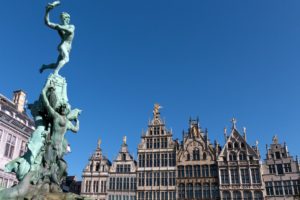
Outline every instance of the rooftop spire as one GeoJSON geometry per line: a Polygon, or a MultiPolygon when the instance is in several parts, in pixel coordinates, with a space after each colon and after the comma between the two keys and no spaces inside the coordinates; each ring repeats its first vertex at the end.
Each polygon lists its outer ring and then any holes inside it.
{"type": "Polygon", "coordinates": [[[236,118],[233,117],[231,121],[232,123],[232,129],[236,129],[236,125],[237,121],[236,118]]]}
{"type": "Polygon", "coordinates": [[[127,136],[124,136],[123,139],[123,145],[126,145],[127,141],[127,136]]]}
{"type": "Polygon", "coordinates": [[[159,118],[160,116],[160,114],[159,109],[163,108],[158,104],[156,103],[154,106],[153,114],[155,119],[159,118]]]}
{"type": "Polygon", "coordinates": [[[102,142],[100,138],[98,140],[98,148],[100,149],[101,148],[101,144],[102,142]]]}

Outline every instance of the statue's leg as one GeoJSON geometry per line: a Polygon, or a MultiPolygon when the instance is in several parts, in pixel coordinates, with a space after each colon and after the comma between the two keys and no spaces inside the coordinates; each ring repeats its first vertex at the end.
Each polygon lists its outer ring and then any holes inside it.
{"type": "Polygon", "coordinates": [[[54,74],[58,74],[59,71],[65,64],[69,62],[69,51],[67,47],[65,46],[67,45],[62,45],[60,48],[61,52],[60,50],[61,56],[60,54],[61,58],[58,62],[56,69],[55,68],[54,74]]]}
{"type": "Polygon", "coordinates": [[[52,64],[45,65],[45,64],[42,65],[39,71],[40,71],[41,74],[45,69],[55,69],[57,65],[56,63],[52,63],[52,64]]]}

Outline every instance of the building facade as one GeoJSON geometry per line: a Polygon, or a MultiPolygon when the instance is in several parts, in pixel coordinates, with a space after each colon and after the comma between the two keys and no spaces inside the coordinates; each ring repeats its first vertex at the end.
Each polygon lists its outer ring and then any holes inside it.
{"type": "Polygon", "coordinates": [[[117,157],[112,164],[112,165],[109,171],[108,196],[107,200],[136,200],[136,166],[137,168],[136,162],[129,152],[128,147],[126,143],[126,135],[123,139],[123,144],[122,142],[121,148],[117,157]]]}
{"type": "Polygon", "coordinates": [[[177,200],[192,199],[219,199],[218,178],[216,155],[216,151],[214,147],[210,142],[208,138],[208,134],[207,129],[204,133],[200,128],[198,120],[190,120],[189,124],[189,128],[187,133],[183,133],[183,140],[178,148],[176,156],[177,160],[177,178],[176,182],[177,194],[177,200]]]}
{"type": "Polygon", "coordinates": [[[14,174],[4,172],[5,164],[14,159],[24,154],[27,150],[26,144],[27,144],[29,138],[34,130],[34,123],[32,119],[27,115],[24,108],[26,100],[26,94],[22,90],[14,91],[14,95],[13,102],[6,97],[0,94],[0,188],[6,188],[11,186],[17,183],[17,180],[14,174]]]}
{"type": "Polygon", "coordinates": [[[172,138],[172,132],[167,130],[163,121],[160,117],[160,111],[159,113],[160,106],[156,104],[153,113],[153,119],[149,122],[147,131],[143,134],[141,138],[141,142],[138,146],[137,188],[137,196],[138,200],[176,200],[176,142],[172,138]]]}
{"type": "Polygon", "coordinates": [[[295,196],[299,196],[300,192],[300,176],[298,160],[293,158],[290,154],[287,147],[285,143],[279,145],[277,136],[274,136],[272,143],[269,148],[267,144],[266,148],[267,152],[265,161],[263,165],[263,180],[265,184],[266,190],[266,199],[275,200],[280,200],[278,199],[287,200],[292,200],[295,196]]]}
{"type": "Polygon", "coordinates": [[[111,163],[102,153],[101,144],[101,140],[98,140],[98,145],[95,151],[91,157],[90,158],[88,163],[83,172],[82,176],[81,191],[81,195],[96,200],[106,200],[107,198],[107,190],[109,174],[109,170],[111,165],[111,163]]]}
{"type": "Polygon", "coordinates": [[[233,199],[236,200],[240,199],[249,200],[263,200],[264,196],[264,185],[262,179],[261,167],[260,162],[260,155],[257,146],[251,147],[246,141],[246,131],[244,127],[244,134],[245,135],[241,136],[236,128],[236,122],[233,118],[233,125],[231,133],[227,138],[226,130],[224,131],[225,137],[226,142],[221,152],[218,157],[218,163],[219,179],[220,187],[219,185],[220,195],[222,200],[229,200],[233,199]]]}

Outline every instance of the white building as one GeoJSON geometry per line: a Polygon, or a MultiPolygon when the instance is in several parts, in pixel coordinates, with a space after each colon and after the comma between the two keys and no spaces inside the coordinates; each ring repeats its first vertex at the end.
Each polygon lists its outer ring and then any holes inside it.
{"type": "Polygon", "coordinates": [[[26,145],[30,136],[34,130],[34,123],[30,117],[26,113],[24,107],[26,100],[26,94],[22,90],[14,91],[14,95],[13,102],[6,97],[0,94],[0,188],[6,188],[11,186],[17,183],[17,180],[14,174],[6,173],[4,172],[5,164],[14,159],[24,154],[27,150],[26,145]]]}

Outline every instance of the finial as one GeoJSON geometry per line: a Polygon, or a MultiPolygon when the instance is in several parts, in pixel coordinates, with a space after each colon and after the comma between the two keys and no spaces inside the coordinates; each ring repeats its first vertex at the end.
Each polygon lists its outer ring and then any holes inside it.
{"type": "Polygon", "coordinates": [[[163,107],[161,106],[160,105],[156,103],[154,106],[154,108],[153,113],[155,118],[158,118],[160,113],[159,110],[160,109],[163,107]]]}
{"type": "Polygon", "coordinates": [[[224,127],[224,134],[225,144],[227,141],[227,129],[228,128],[224,127]]]}
{"type": "Polygon", "coordinates": [[[257,139],[255,143],[256,144],[256,148],[258,148],[259,141],[257,139]]]}
{"type": "Polygon", "coordinates": [[[273,144],[278,144],[278,139],[276,134],[274,137],[273,135],[272,141],[273,139],[273,144]]]}
{"type": "Polygon", "coordinates": [[[244,139],[247,140],[246,127],[243,127],[243,129],[244,139]]]}
{"type": "Polygon", "coordinates": [[[123,138],[123,144],[126,145],[127,141],[127,137],[125,135],[123,138]]]}
{"type": "Polygon", "coordinates": [[[102,142],[100,138],[98,140],[98,148],[102,147],[101,146],[101,144],[102,142]]]}
{"type": "Polygon", "coordinates": [[[233,117],[231,121],[232,123],[232,129],[236,129],[236,126],[237,120],[233,117]]]}

